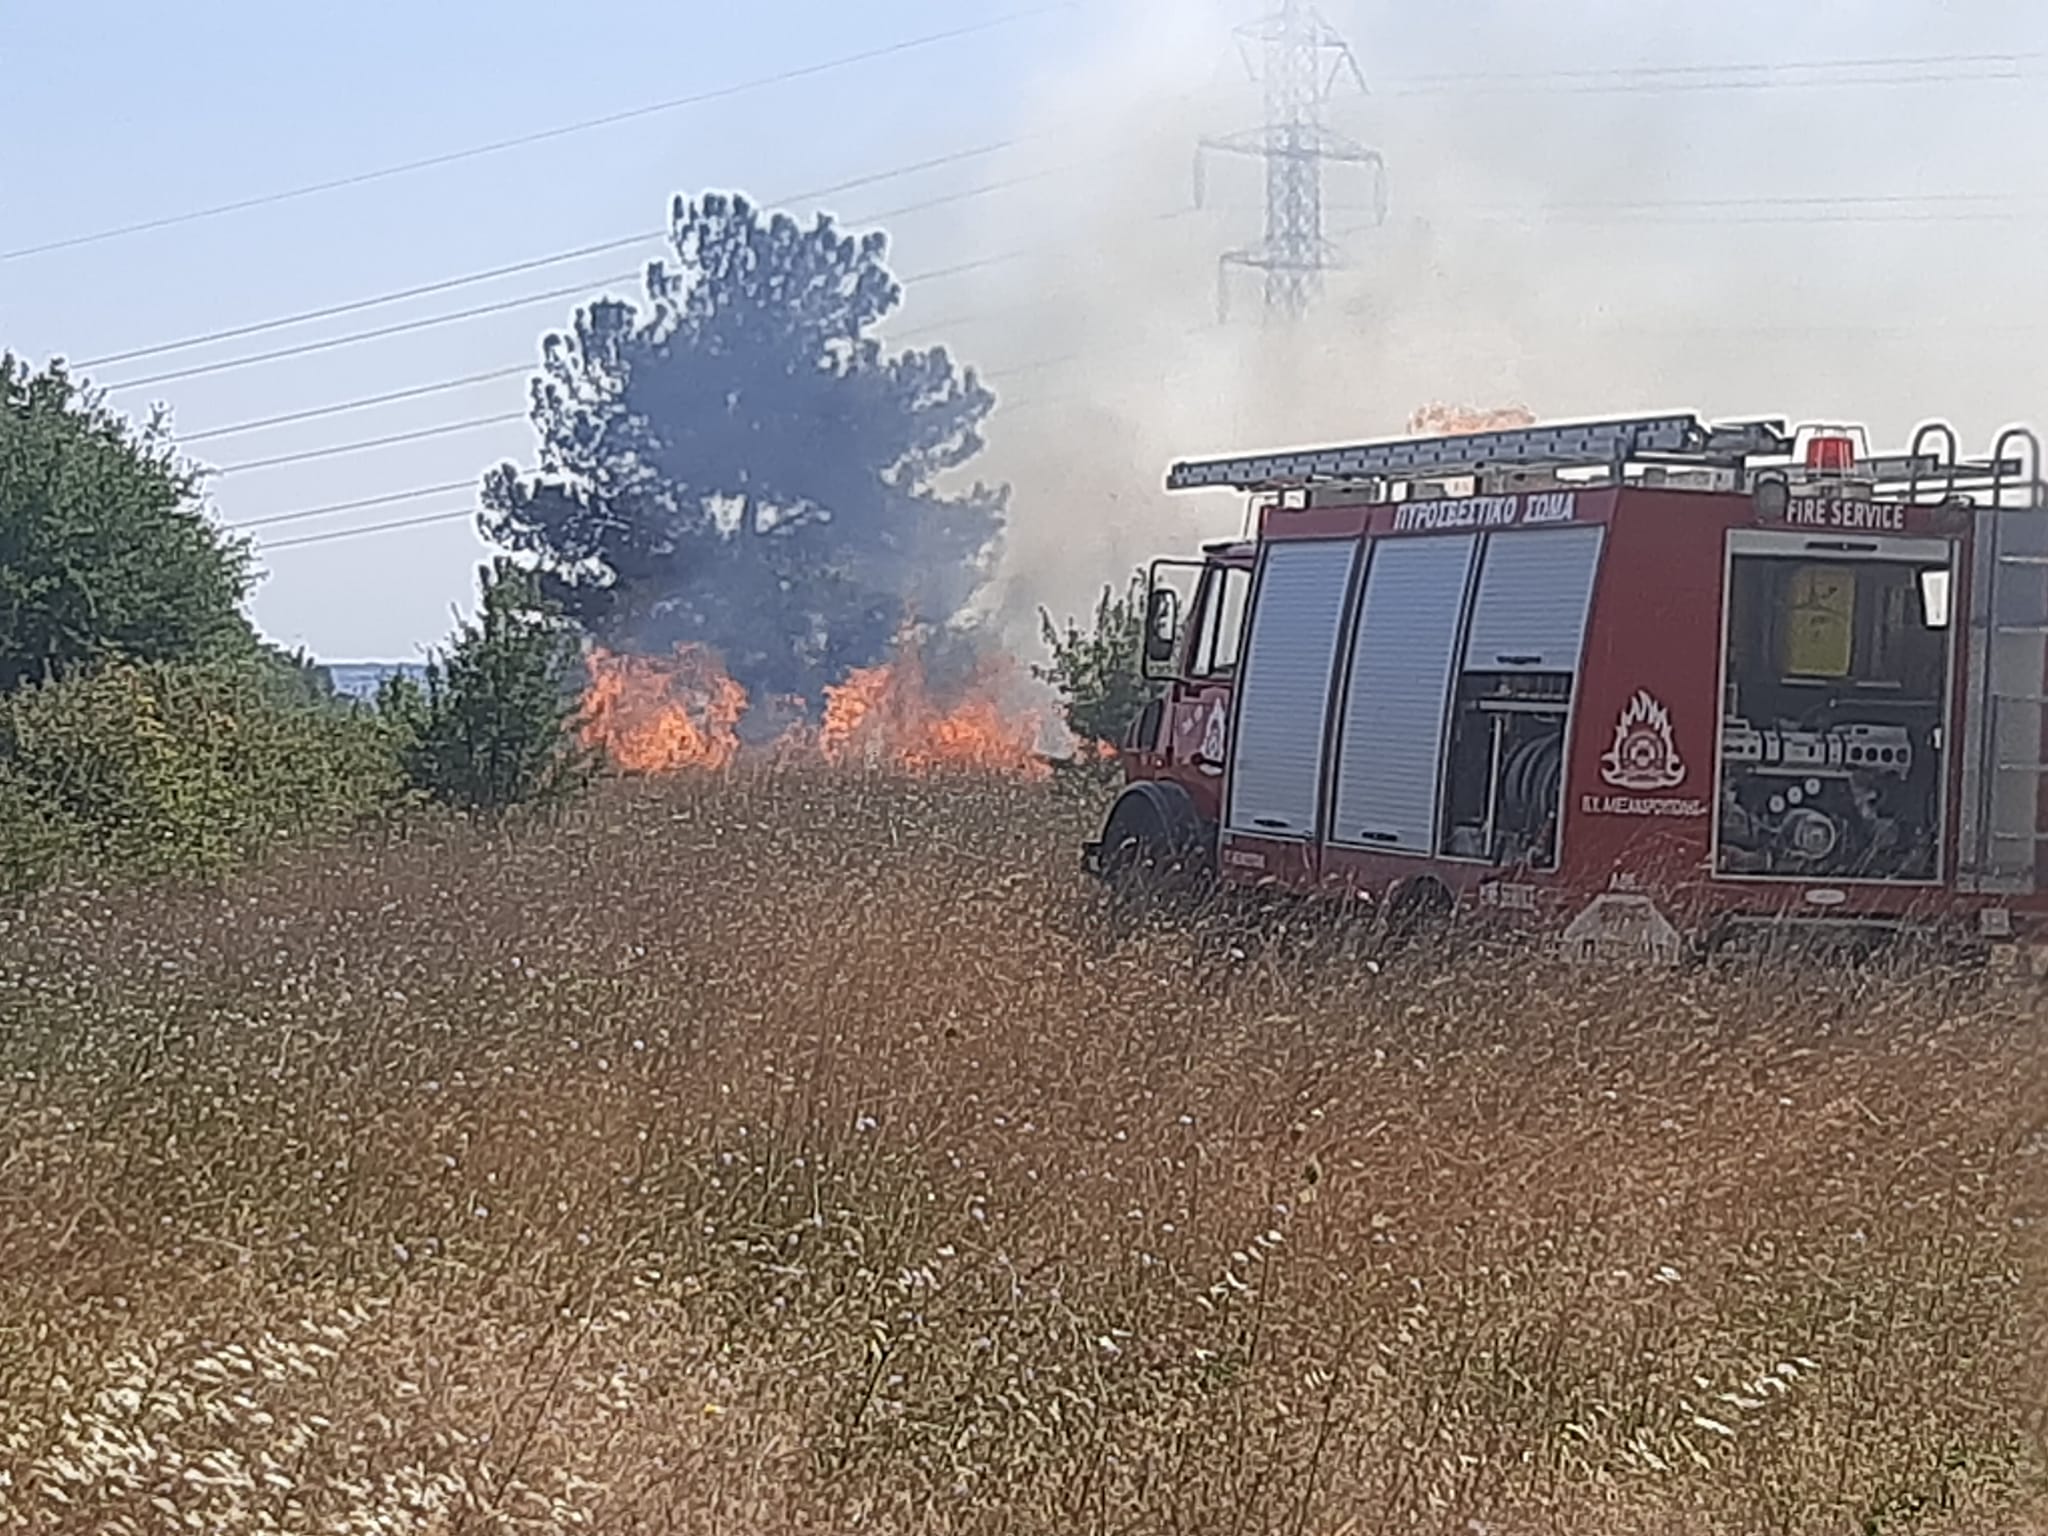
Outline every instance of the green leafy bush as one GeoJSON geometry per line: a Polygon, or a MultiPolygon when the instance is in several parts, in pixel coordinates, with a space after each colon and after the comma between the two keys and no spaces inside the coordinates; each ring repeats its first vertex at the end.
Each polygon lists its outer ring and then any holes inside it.
{"type": "Polygon", "coordinates": [[[493,814],[521,805],[556,802],[587,783],[593,764],[577,739],[579,646],[575,630],[540,592],[536,577],[502,557],[481,573],[481,611],[477,621],[460,623],[448,651],[429,660],[423,684],[401,677],[388,680],[380,691],[377,712],[399,739],[399,756],[411,787],[436,801],[464,811],[493,814]]]}
{"type": "Polygon", "coordinates": [[[1143,654],[1147,589],[1143,572],[1135,573],[1121,595],[1105,585],[1096,607],[1092,628],[1084,631],[1070,618],[1063,630],[1055,626],[1049,614],[1041,610],[1041,636],[1052,654],[1051,663],[1034,667],[1033,672],[1061,695],[1069,729],[1085,740],[1117,743],[1148,702],[1159,694],[1159,686],[1144,677],[1143,654]]]}
{"type": "Polygon", "coordinates": [[[194,471],[179,460],[155,422],[138,429],[74,382],[59,364],[33,374],[11,356],[0,355],[0,692],[63,676],[106,660],[187,661],[245,655],[259,644],[240,606],[251,585],[249,548],[215,527],[205,515],[194,471]]]}
{"type": "Polygon", "coordinates": [[[283,838],[337,832],[393,807],[405,790],[390,731],[373,713],[319,698],[295,670],[272,662],[243,660],[194,663],[118,663],[0,696],[0,891],[20,892],[69,873],[129,877],[210,875],[225,871],[283,838]]]}

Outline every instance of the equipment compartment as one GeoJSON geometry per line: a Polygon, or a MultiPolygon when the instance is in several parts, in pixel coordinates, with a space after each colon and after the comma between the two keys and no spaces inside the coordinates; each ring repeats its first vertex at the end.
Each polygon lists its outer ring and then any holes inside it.
{"type": "Polygon", "coordinates": [[[1927,883],[1939,879],[1945,830],[1946,736],[1953,658],[1948,606],[1952,566],[1947,548],[1922,541],[1834,542],[1740,535],[1729,560],[1716,868],[1724,876],[1927,883]]]}

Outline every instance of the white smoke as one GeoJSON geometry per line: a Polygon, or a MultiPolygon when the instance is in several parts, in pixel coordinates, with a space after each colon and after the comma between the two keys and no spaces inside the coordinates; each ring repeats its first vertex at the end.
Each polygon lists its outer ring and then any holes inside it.
{"type": "Polygon", "coordinates": [[[1376,93],[1339,103],[1333,120],[1387,156],[1393,213],[1373,230],[1365,175],[1332,167],[1324,194],[1349,264],[1299,329],[1265,327],[1257,275],[1230,279],[1231,325],[1217,325],[1217,254],[1259,238],[1263,171],[1255,161],[1212,160],[1207,209],[1193,210],[1192,167],[1198,138],[1259,122],[1262,101],[1233,48],[1231,26],[1256,15],[1255,0],[1121,0],[1095,48],[1041,84],[1010,174],[1060,167],[1028,193],[985,205],[971,239],[975,249],[1030,252],[909,313],[911,323],[977,316],[948,341],[990,375],[1002,401],[979,472],[1016,488],[1009,548],[991,603],[1021,646],[1035,642],[1037,606],[1078,614],[1143,560],[1237,531],[1244,511],[1234,498],[1167,498],[1161,479],[1174,458],[1400,432],[1414,408],[1435,400],[1526,406],[1547,418],[1671,409],[1866,422],[1879,447],[1896,447],[1926,417],[1952,419],[1974,452],[2007,422],[2048,417],[2047,277],[2036,258],[2048,122],[2030,103],[2040,87],[1998,78],[2035,61],[1788,73],[1785,62],[2027,53],[2048,41],[2048,8],[1984,3],[1935,8],[1899,0],[1794,9],[1752,0],[1678,11],[1610,0],[1575,5],[1325,6],[1356,46],[1376,93]],[[1628,71],[1777,62],[1775,72],[1666,75],[1655,92],[1628,71]],[[1805,84],[1843,78],[1953,77],[1885,87],[1805,84]]]}

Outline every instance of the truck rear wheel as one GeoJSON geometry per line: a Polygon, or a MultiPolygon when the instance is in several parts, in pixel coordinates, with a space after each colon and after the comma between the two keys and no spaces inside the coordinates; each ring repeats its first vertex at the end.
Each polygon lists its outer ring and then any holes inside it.
{"type": "Polygon", "coordinates": [[[1383,953],[1391,954],[1415,944],[1428,942],[1445,932],[1456,907],[1456,901],[1449,889],[1435,878],[1423,877],[1404,882],[1389,898],[1382,919],[1380,935],[1383,953]]]}

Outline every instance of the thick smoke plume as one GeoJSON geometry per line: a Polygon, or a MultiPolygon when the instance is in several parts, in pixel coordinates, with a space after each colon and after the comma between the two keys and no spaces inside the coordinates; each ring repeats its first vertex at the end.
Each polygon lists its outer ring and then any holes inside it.
{"type": "Polygon", "coordinates": [[[1396,433],[1428,402],[1525,407],[1546,418],[1673,409],[1863,422],[1879,447],[1901,446],[1917,421],[1943,416],[1979,451],[2006,422],[2048,416],[2040,332],[2048,314],[2048,276],[2036,258],[2048,119],[2034,108],[2039,66],[1955,57],[2037,51],[2048,41],[2048,11],[2015,3],[1789,8],[1756,0],[1681,10],[1622,4],[1325,5],[1359,51],[1375,93],[1337,105],[1334,121],[1387,154],[1393,213],[1373,230],[1366,181],[1333,167],[1326,186],[1330,226],[1350,263],[1302,327],[1263,327],[1256,278],[1231,279],[1231,324],[1217,324],[1217,253],[1258,239],[1264,190],[1256,162],[1212,162],[1207,209],[1193,209],[1191,166],[1198,137],[1257,123],[1262,103],[1232,46],[1230,27],[1257,15],[1256,0],[1128,0],[1096,11],[1094,47],[1041,84],[1012,171],[1059,170],[1030,192],[980,205],[972,248],[1038,253],[991,269],[974,294],[910,300],[907,323],[971,314],[948,339],[989,374],[1000,401],[977,472],[1014,485],[1006,561],[984,604],[1020,648],[1030,647],[1038,604],[1076,613],[1143,559],[1237,530],[1244,511],[1232,497],[1169,500],[1159,486],[1175,457],[1396,433]],[[1906,61],[1841,70],[1789,66],[1843,59],[1906,61]]]}

